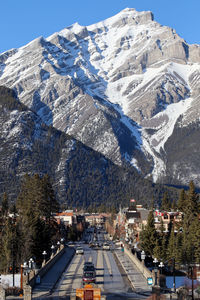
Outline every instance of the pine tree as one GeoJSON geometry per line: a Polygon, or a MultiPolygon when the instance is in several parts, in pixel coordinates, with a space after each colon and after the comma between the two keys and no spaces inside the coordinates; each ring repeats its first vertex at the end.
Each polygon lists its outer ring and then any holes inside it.
{"type": "Polygon", "coordinates": [[[2,241],[1,254],[1,258],[2,258],[0,266],[1,270],[4,270],[4,272],[7,272],[9,267],[13,268],[16,264],[19,265],[20,263],[21,252],[20,251],[20,243],[19,238],[17,225],[14,219],[12,218],[7,218],[4,226],[2,232],[2,241]]]}
{"type": "Polygon", "coordinates": [[[161,224],[160,228],[159,241],[161,250],[160,251],[160,257],[162,261],[166,260],[166,239],[165,230],[164,226],[163,219],[161,219],[161,224]]]}
{"type": "Polygon", "coordinates": [[[165,234],[162,238],[161,243],[161,260],[164,261],[167,259],[167,245],[166,247],[167,243],[166,235],[165,234]]]}
{"type": "Polygon", "coordinates": [[[190,226],[190,239],[192,246],[192,253],[190,254],[192,262],[200,263],[200,221],[198,217],[199,216],[195,217],[190,226]]]}
{"type": "Polygon", "coordinates": [[[182,246],[183,242],[183,238],[182,233],[179,232],[176,236],[175,241],[175,249],[174,254],[175,252],[175,258],[177,264],[178,262],[179,266],[183,261],[183,250],[182,246]]]}
{"type": "Polygon", "coordinates": [[[171,231],[168,244],[167,251],[167,256],[168,260],[175,257],[175,237],[174,230],[174,226],[173,226],[171,231]]]}
{"type": "Polygon", "coordinates": [[[156,243],[154,248],[153,251],[153,256],[159,260],[163,259],[162,258],[162,251],[159,241],[159,239],[156,239],[156,243]]]}
{"type": "Polygon", "coordinates": [[[165,229],[163,219],[161,219],[160,231],[160,235],[162,239],[165,235],[165,229]]]}
{"type": "Polygon", "coordinates": [[[195,191],[195,187],[193,181],[191,181],[189,185],[189,190],[187,194],[186,207],[186,216],[190,218],[191,219],[199,213],[199,197],[197,193],[195,191]]]}
{"type": "Polygon", "coordinates": [[[19,213],[19,220],[21,228],[23,244],[23,254],[25,259],[32,256],[39,257],[44,249],[47,251],[50,246],[51,240],[52,231],[51,220],[52,215],[58,208],[58,204],[55,198],[48,174],[41,178],[38,174],[32,175],[34,176],[25,175],[21,190],[17,200],[17,205],[19,213]]]}
{"type": "Polygon", "coordinates": [[[168,195],[168,192],[165,192],[162,200],[161,209],[165,211],[168,211],[170,207],[170,203],[168,195]]]}
{"type": "Polygon", "coordinates": [[[183,227],[183,231],[182,235],[183,235],[182,247],[183,263],[186,264],[190,264],[193,260],[194,254],[192,242],[192,236],[190,226],[190,222],[187,221],[189,220],[184,217],[183,227]]]}
{"type": "Polygon", "coordinates": [[[11,220],[12,219],[8,218],[5,223],[5,225],[2,231],[2,235],[1,254],[1,270],[4,270],[2,271],[7,272],[11,264],[12,258],[12,227],[11,220]]]}
{"type": "Polygon", "coordinates": [[[150,206],[150,210],[153,210],[155,207],[155,200],[153,196],[151,202],[150,206]]]}
{"type": "Polygon", "coordinates": [[[59,208],[59,204],[55,196],[55,194],[52,185],[50,181],[50,177],[47,175],[46,175],[42,178],[41,182],[42,186],[42,194],[40,206],[40,211],[43,216],[45,216],[47,220],[50,220],[51,216],[52,218],[53,213],[58,212],[59,208]]]}
{"type": "Polygon", "coordinates": [[[174,199],[171,206],[172,211],[176,211],[177,207],[176,202],[174,199]]]}
{"type": "Polygon", "coordinates": [[[182,189],[179,195],[179,197],[178,201],[177,206],[179,210],[179,211],[183,212],[185,211],[186,199],[186,194],[184,189],[182,189]]]}
{"type": "Polygon", "coordinates": [[[3,194],[2,205],[2,214],[3,216],[7,216],[9,208],[8,197],[6,193],[3,194]]]}
{"type": "Polygon", "coordinates": [[[143,251],[144,250],[147,255],[151,255],[152,257],[154,249],[157,237],[157,235],[154,222],[154,216],[153,211],[150,211],[148,217],[147,224],[144,230],[142,231],[140,239],[141,243],[141,247],[143,251]]]}

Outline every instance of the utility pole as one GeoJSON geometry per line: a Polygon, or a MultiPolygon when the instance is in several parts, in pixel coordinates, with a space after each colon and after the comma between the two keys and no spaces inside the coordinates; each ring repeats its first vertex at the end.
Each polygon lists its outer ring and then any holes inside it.
{"type": "Polygon", "coordinates": [[[176,292],[176,288],[175,277],[175,258],[173,258],[173,286],[174,292],[176,292]]]}
{"type": "Polygon", "coordinates": [[[194,288],[193,275],[193,266],[190,266],[191,273],[192,285],[192,300],[194,300],[194,288]]]}
{"type": "Polygon", "coordinates": [[[14,245],[15,237],[14,233],[16,232],[14,230],[15,226],[13,218],[12,221],[12,247],[11,251],[12,255],[12,271],[13,285],[14,288],[15,284],[15,266],[14,251],[14,245]]]}

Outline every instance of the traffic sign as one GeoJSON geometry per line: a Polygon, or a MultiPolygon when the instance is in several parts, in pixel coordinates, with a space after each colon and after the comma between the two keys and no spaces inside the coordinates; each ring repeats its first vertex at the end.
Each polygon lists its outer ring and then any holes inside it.
{"type": "Polygon", "coordinates": [[[147,284],[149,285],[153,285],[153,278],[152,277],[148,277],[147,280],[147,284]]]}

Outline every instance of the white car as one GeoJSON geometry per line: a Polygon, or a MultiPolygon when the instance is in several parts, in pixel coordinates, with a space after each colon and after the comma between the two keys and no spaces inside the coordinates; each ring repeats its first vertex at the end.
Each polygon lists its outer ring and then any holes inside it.
{"type": "Polygon", "coordinates": [[[77,247],[76,252],[76,254],[84,254],[84,251],[82,247],[77,247]]]}
{"type": "Polygon", "coordinates": [[[103,250],[110,250],[110,247],[108,243],[104,243],[103,246],[103,250]]]}

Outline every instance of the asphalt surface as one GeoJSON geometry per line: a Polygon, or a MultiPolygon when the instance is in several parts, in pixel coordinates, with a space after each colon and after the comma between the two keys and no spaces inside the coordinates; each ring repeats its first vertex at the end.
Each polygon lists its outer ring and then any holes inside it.
{"type": "MultiPolygon", "coordinates": [[[[121,248],[115,248],[114,252],[119,264],[120,264],[122,269],[124,270],[124,274],[126,274],[130,284],[131,284],[132,288],[129,295],[125,294],[118,295],[114,294],[107,295],[107,300],[122,299],[120,300],[127,299],[143,299],[148,298],[151,294],[151,287],[147,285],[146,279],[136,267],[130,259],[125,253],[121,252],[121,248]]],[[[65,269],[66,269],[75,253],[74,247],[66,247],[63,254],[56,263],[42,278],[40,284],[37,284],[33,289],[32,298],[36,300],[44,299],[50,299],[54,300],[53,292],[63,273],[65,269]]],[[[10,297],[5,298],[10,300],[19,299],[23,299],[23,297],[10,297]]],[[[69,296],[62,299],[69,299],[69,296]]]]}
{"type": "MultiPolygon", "coordinates": [[[[123,269],[125,274],[127,274],[128,279],[132,287],[132,292],[130,289],[130,294],[127,298],[127,293],[123,295],[118,296],[117,294],[111,294],[107,295],[107,299],[132,299],[139,299],[146,298],[151,295],[151,288],[147,285],[146,280],[143,276],[140,271],[135,268],[127,255],[121,252],[120,248],[113,250],[119,263],[123,269]],[[139,295],[136,298],[136,292],[139,295]]],[[[52,299],[53,295],[51,295],[55,288],[57,283],[61,277],[64,271],[70,262],[74,254],[74,249],[67,246],[63,255],[42,279],[40,284],[36,285],[33,291],[33,299],[38,300],[44,298],[52,299]]]]}

